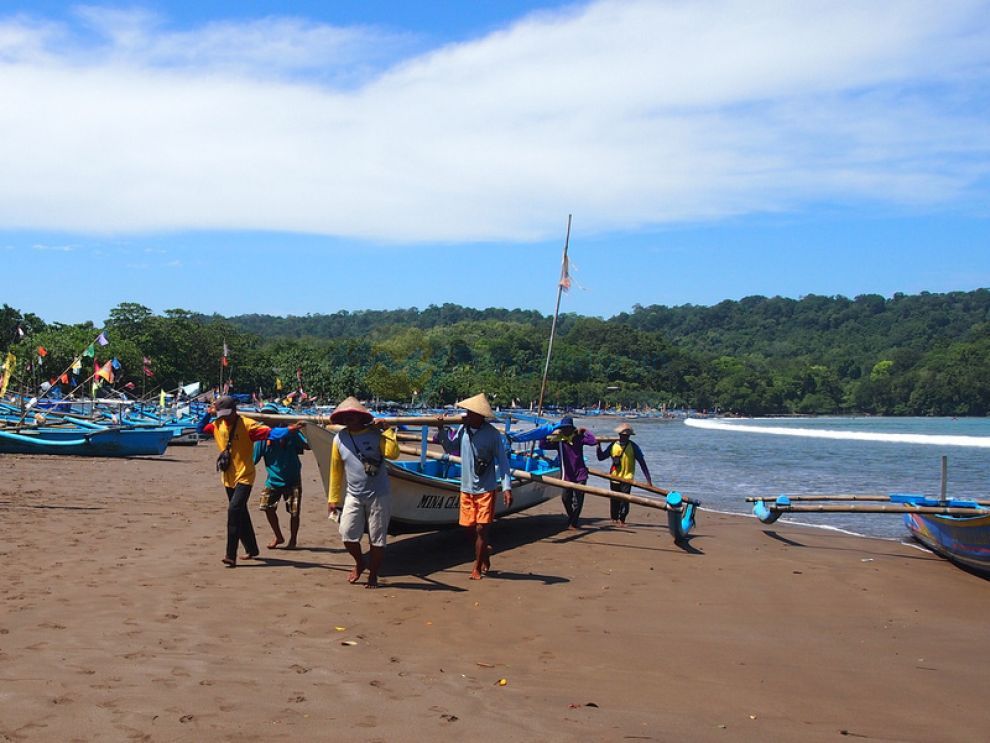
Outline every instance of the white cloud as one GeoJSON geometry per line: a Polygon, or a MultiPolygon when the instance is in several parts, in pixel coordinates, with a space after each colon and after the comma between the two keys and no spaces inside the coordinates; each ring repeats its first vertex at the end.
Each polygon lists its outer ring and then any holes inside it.
{"type": "Polygon", "coordinates": [[[487,37],[434,50],[379,69],[408,39],[275,17],[174,32],[153,15],[88,8],[81,17],[102,41],[93,47],[79,29],[17,18],[0,24],[0,226],[129,233],[187,228],[292,231],[396,241],[527,240],[559,235],[564,214],[574,212],[585,230],[607,230],[797,208],[820,201],[923,205],[964,204],[985,189],[990,155],[986,85],[990,63],[990,13],[985,2],[813,0],[792,4],[755,0],[622,0],[536,14],[487,37]]]}

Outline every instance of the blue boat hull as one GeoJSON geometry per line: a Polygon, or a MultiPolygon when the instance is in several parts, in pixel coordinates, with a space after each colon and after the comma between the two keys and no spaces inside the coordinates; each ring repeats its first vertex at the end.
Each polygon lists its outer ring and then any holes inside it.
{"type": "Polygon", "coordinates": [[[120,457],[162,455],[172,437],[172,430],[163,428],[141,429],[49,429],[25,430],[18,433],[0,430],[0,453],[33,454],[47,454],[102,457],[120,457]]]}
{"type": "Polygon", "coordinates": [[[967,517],[960,517],[920,514],[905,514],[905,524],[914,538],[933,551],[962,566],[986,576],[990,576],[990,515],[967,517]]]}

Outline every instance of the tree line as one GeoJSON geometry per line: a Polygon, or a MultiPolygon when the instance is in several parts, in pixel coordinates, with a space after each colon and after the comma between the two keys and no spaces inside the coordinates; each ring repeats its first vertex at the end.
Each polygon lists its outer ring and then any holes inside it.
{"type": "MultiPolygon", "coordinates": [[[[695,408],[751,415],[864,413],[886,415],[986,415],[990,409],[990,289],[919,295],[806,296],[800,299],[755,296],[710,306],[639,306],[608,319],[565,313],[559,318],[546,400],[552,405],[695,408]]],[[[96,353],[119,360],[118,386],[129,381],[139,390],[153,384],[169,389],[194,381],[215,387],[223,373],[238,391],[274,396],[279,382],[283,392],[301,385],[309,395],[332,402],[352,393],[364,398],[443,405],[484,389],[501,405],[528,404],[538,396],[552,318],[534,310],[476,309],[449,304],[418,308],[280,317],[254,314],[229,317],[172,309],[158,315],[136,302],[116,306],[102,325],[45,323],[39,316],[3,305],[0,315],[0,333],[19,360],[37,362],[36,347],[46,348],[41,367],[21,365],[17,375],[23,384],[60,374],[102,329],[112,343],[96,353]],[[145,358],[151,359],[152,379],[143,372],[145,358]],[[220,365],[224,347],[228,348],[228,367],[220,365]]]]}

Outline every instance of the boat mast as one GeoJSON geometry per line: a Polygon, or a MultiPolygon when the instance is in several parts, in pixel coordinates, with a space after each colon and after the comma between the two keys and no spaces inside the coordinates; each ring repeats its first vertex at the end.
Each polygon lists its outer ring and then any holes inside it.
{"type": "Polygon", "coordinates": [[[547,382],[551,356],[562,293],[569,288],[570,282],[567,256],[572,215],[569,214],[564,248],[563,249],[561,276],[558,286],[554,316],[552,322],[547,355],[541,385],[537,409],[537,415],[542,417],[544,398],[547,382]]]}

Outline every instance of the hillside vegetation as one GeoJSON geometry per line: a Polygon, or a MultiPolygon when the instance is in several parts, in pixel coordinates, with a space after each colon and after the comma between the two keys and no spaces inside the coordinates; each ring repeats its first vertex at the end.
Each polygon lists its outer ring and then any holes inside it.
{"type": "MultiPolygon", "coordinates": [[[[711,306],[642,306],[608,319],[567,314],[560,317],[551,366],[547,402],[564,406],[608,404],[712,408],[750,415],[801,413],[864,413],[894,415],[985,415],[990,409],[990,289],[940,294],[842,297],[808,296],[798,299],[754,296],[711,306]]],[[[125,303],[112,310],[104,326],[112,344],[96,353],[118,358],[122,367],[117,384],[133,381],[141,389],[143,356],[152,358],[153,382],[169,388],[192,381],[217,384],[224,342],[230,351],[228,368],[237,389],[272,395],[278,378],[286,390],[301,381],[307,393],[332,401],[347,395],[441,405],[484,389],[500,404],[527,404],[537,398],[552,318],[531,310],[475,309],[449,304],[419,308],[278,317],[264,315],[204,316],[176,308],[157,316],[141,304],[125,303]]],[[[46,324],[39,316],[4,306],[0,313],[1,337],[14,341],[18,322],[28,335],[9,347],[21,360],[31,360],[39,344],[48,351],[41,369],[20,366],[17,377],[23,384],[58,375],[101,329],[89,323],[76,325],[46,324]]]]}

